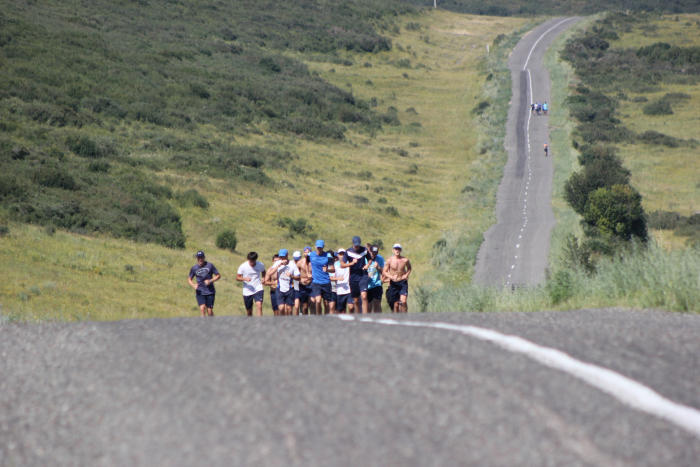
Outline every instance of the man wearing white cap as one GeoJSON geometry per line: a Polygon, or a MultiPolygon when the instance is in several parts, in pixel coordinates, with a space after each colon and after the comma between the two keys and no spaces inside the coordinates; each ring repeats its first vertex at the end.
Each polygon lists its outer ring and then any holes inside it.
{"type": "Polygon", "coordinates": [[[279,252],[279,259],[269,270],[277,273],[277,291],[276,291],[278,307],[278,311],[277,316],[281,316],[292,315],[295,297],[295,291],[291,281],[300,279],[300,274],[295,262],[288,260],[288,251],[282,248],[279,252]]]}
{"type": "Polygon", "coordinates": [[[391,298],[390,302],[395,300],[394,312],[403,313],[407,313],[408,278],[411,272],[412,268],[409,260],[401,255],[402,251],[401,245],[397,243],[393,245],[393,256],[387,260],[383,269],[383,277],[390,279],[389,288],[387,293],[389,298],[391,298]]]}
{"type": "Polygon", "coordinates": [[[354,304],[352,301],[348,301],[351,291],[349,282],[350,276],[350,272],[349,268],[343,268],[340,261],[346,251],[341,247],[337,252],[339,260],[334,263],[335,271],[334,275],[329,278],[336,283],[336,305],[335,309],[337,313],[346,313],[346,308],[348,313],[354,313],[354,304]]]}
{"type": "MultiPolygon", "coordinates": [[[[294,308],[293,312],[294,316],[299,315],[300,307],[299,286],[300,280],[294,280],[293,285],[295,293],[294,308]]],[[[294,263],[298,266],[298,262],[302,257],[302,253],[299,251],[295,251],[293,254],[293,259],[294,263]]],[[[300,273],[301,277],[301,269],[299,267],[300,273]]]]}

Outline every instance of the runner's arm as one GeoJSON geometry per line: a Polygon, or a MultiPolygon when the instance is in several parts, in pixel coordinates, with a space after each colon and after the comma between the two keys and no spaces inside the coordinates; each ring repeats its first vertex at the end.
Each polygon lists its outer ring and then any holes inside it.
{"type": "Polygon", "coordinates": [[[406,266],[406,271],[404,275],[403,276],[402,280],[407,280],[409,276],[412,271],[412,267],[409,259],[406,262],[405,268],[406,266]]]}
{"type": "Polygon", "coordinates": [[[238,281],[245,282],[249,282],[253,279],[244,277],[243,278],[242,274],[237,274],[236,279],[238,281]]]}
{"type": "Polygon", "coordinates": [[[191,287],[196,290],[197,290],[198,286],[198,284],[192,281],[192,276],[188,277],[188,282],[191,287]]]}
{"type": "Polygon", "coordinates": [[[212,278],[212,279],[206,281],[205,282],[206,285],[209,285],[216,281],[218,281],[221,277],[221,275],[219,274],[214,274],[212,278]],[[208,281],[208,283],[206,282],[208,281]]]}

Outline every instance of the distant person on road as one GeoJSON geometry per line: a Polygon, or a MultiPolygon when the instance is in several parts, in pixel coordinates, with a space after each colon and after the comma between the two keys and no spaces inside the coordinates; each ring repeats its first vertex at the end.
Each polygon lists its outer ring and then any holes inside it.
{"type": "Polygon", "coordinates": [[[253,304],[255,304],[256,312],[256,316],[262,316],[262,306],[264,294],[263,283],[264,277],[261,281],[261,274],[266,274],[264,263],[257,261],[259,255],[255,252],[249,252],[247,256],[247,261],[239,267],[236,278],[237,281],[243,282],[243,291],[244,305],[248,316],[252,316],[253,304]]]}
{"type": "Polygon", "coordinates": [[[336,309],[337,313],[350,313],[354,313],[354,305],[352,301],[348,302],[351,293],[349,281],[350,279],[350,269],[342,267],[340,260],[343,256],[345,252],[345,249],[341,248],[337,251],[338,259],[334,264],[334,275],[330,277],[332,281],[336,283],[336,309]]]}
{"type": "MultiPolygon", "coordinates": [[[[277,315],[278,311],[278,307],[276,295],[277,283],[277,272],[272,270],[272,266],[265,275],[265,280],[263,285],[270,286],[270,297],[273,314],[277,315]]],[[[279,258],[278,254],[274,254],[272,258],[273,265],[279,258]]]]}
{"type": "Polygon", "coordinates": [[[293,287],[293,280],[300,280],[300,272],[295,262],[288,259],[288,251],[282,248],[279,252],[279,257],[270,270],[277,274],[277,290],[278,316],[291,316],[293,311],[295,296],[295,291],[293,287]]]}
{"type": "Polygon", "coordinates": [[[341,267],[350,269],[350,283],[351,293],[354,303],[355,309],[360,313],[360,298],[362,301],[362,313],[365,314],[369,313],[367,294],[368,282],[369,280],[367,270],[370,266],[366,260],[369,252],[366,248],[362,246],[360,236],[355,236],[352,240],[353,246],[345,251],[343,258],[341,261],[341,267]]]}
{"type": "Polygon", "coordinates": [[[381,313],[381,302],[383,295],[382,280],[381,282],[382,271],[385,265],[385,262],[382,256],[378,254],[378,245],[374,244],[369,246],[369,258],[367,259],[369,266],[367,270],[368,276],[368,287],[367,294],[368,308],[370,313],[381,313]]]}
{"type": "Polygon", "coordinates": [[[402,251],[401,245],[397,243],[393,247],[393,256],[385,262],[384,274],[390,281],[389,290],[387,298],[388,301],[394,300],[395,302],[393,311],[397,313],[407,313],[408,279],[412,270],[412,268],[409,260],[401,255],[402,251]]]}
{"type": "MultiPolygon", "coordinates": [[[[331,275],[331,299],[329,300],[329,304],[330,314],[337,314],[337,282],[333,280],[333,278],[331,275]]],[[[335,264],[337,260],[337,252],[328,252],[332,256],[331,260],[333,264],[333,268],[335,273],[335,264]]]]}
{"type": "Polygon", "coordinates": [[[213,317],[213,310],[216,290],[213,283],[221,277],[215,266],[211,263],[207,262],[203,250],[196,253],[197,264],[192,267],[189,274],[188,281],[189,285],[195,290],[196,298],[202,317],[208,316],[213,317]],[[196,282],[193,281],[193,277],[196,277],[196,282]]]}
{"type": "MultiPolygon", "coordinates": [[[[299,280],[294,280],[293,285],[295,293],[294,308],[294,315],[299,315],[300,311],[299,282],[299,280]]],[[[293,260],[298,269],[298,262],[302,259],[302,255],[301,251],[295,251],[293,254],[293,260]]]]}
{"type": "Polygon", "coordinates": [[[547,102],[544,102],[542,106],[542,108],[544,115],[548,115],[548,106],[547,102]]]}
{"type": "Polygon", "coordinates": [[[535,102],[531,103],[531,114],[534,115],[535,113],[535,103],[533,103],[535,102]]]}
{"type": "MultiPolygon", "coordinates": [[[[310,246],[308,246],[303,249],[303,255],[296,263],[300,272],[301,278],[299,282],[299,288],[297,296],[299,301],[300,312],[305,315],[309,315],[309,303],[311,298],[312,269],[309,256],[312,250],[310,246]]],[[[311,310],[315,313],[315,308],[311,310]]]]}
{"type": "Polygon", "coordinates": [[[546,141],[543,146],[544,146],[544,154],[546,158],[548,154],[548,144],[546,141]]]}
{"type": "Polygon", "coordinates": [[[309,254],[309,259],[311,263],[312,275],[311,287],[312,291],[311,295],[312,305],[315,309],[315,313],[318,315],[322,314],[321,306],[323,303],[323,313],[329,314],[329,304],[332,294],[332,290],[329,272],[334,272],[332,255],[324,250],[325,242],[320,239],[316,241],[316,251],[309,254]]]}

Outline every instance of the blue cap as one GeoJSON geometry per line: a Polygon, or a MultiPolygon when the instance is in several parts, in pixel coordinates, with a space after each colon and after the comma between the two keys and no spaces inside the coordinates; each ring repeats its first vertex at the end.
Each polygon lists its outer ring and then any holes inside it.
{"type": "Polygon", "coordinates": [[[278,254],[280,258],[288,255],[288,253],[287,249],[280,249],[278,254]]]}
{"type": "Polygon", "coordinates": [[[315,244],[317,248],[323,248],[325,246],[325,242],[323,240],[319,239],[320,240],[317,240],[315,244]]]}
{"type": "Polygon", "coordinates": [[[196,254],[196,258],[204,258],[205,256],[204,252],[202,251],[198,251],[196,254]]]}
{"type": "Polygon", "coordinates": [[[358,236],[354,236],[352,240],[353,245],[356,246],[360,246],[361,244],[361,238],[358,236]]]}

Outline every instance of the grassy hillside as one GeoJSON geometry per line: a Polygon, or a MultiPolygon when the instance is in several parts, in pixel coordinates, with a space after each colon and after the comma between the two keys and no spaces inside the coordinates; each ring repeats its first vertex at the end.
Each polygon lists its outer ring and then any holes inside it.
{"type": "MultiPolygon", "coordinates": [[[[10,231],[0,239],[4,281],[0,288],[3,313],[15,320],[82,319],[196,315],[192,293],[184,283],[194,250],[203,249],[225,276],[218,285],[217,314],[239,314],[243,311],[235,271],[248,251],[257,250],[265,263],[278,248],[300,249],[320,236],[332,248],[347,247],[353,234],[387,246],[401,241],[416,270],[414,284],[468,279],[473,262],[472,251],[493,218],[494,189],[502,162],[498,145],[478,137],[475,125],[497,120],[490,104],[476,105],[494,99],[501,84],[484,60],[485,45],[523,25],[523,20],[463,16],[444,12],[418,14],[395,2],[369,14],[366,2],[349,2],[323,24],[297,24],[279,12],[284,2],[269,3],[266,14],[248,21],[270,21],[270,34],[242,23],[241,4],[187,2],[184,6],[161,2],[95,5],[38,2],[3,11],[4,54],[3,93],[0,105],[4,146],[3,173],[19,173],[23,178],[2,178],[0,224],[10,231]],[[216,234],[227,229],[236,230],[239,244],[233,253],[215,247],[216,234]],[[308,38],[279,39],[291,26],[315,30],[308,38]],[[14,274],[9,271],[17,261],[31,265],[29,274],[14,274]],[[325,27],[338,21],[342,30],[325,27]],[[38,26],[26,29],[31,18],[38,26]]],[[[305,3],[291,9],[298,20],[305,3]]]]}

